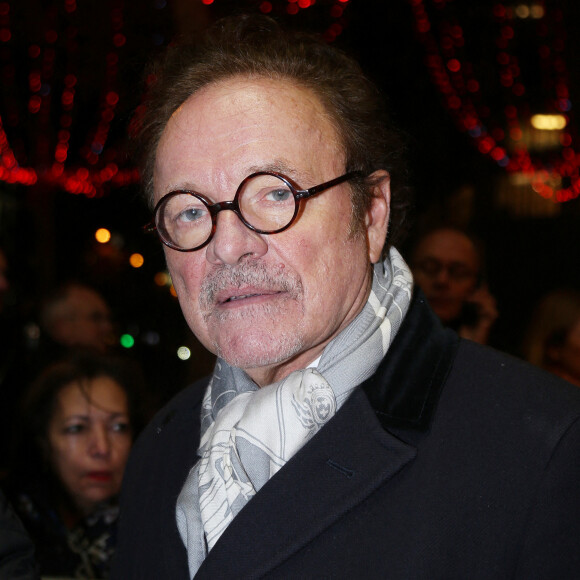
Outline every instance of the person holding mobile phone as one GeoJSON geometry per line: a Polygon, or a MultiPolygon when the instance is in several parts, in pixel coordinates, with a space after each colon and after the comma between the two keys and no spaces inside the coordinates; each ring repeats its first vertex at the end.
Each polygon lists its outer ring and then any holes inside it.
{"type": "Polygon", "coordinates": [[[482,344],[487,344],[490,331],[498,315],[495,299],[483,279],[483,267],[481,251],[474,239],[461,230],[448,227],[439,227],[424,234],[417,240],[411,258],[411,266],[416,283],[422,288],[430,305],[444,325],[454,328],[463,337],[482,344]]]}

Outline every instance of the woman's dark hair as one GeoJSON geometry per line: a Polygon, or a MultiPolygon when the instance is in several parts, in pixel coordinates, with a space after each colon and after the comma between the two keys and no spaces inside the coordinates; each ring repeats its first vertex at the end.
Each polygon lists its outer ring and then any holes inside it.
{"type": "MultiPolygon", "coordinates": [[[[313,92],[321,101],[340,138],[346,162],[345,171],[361,171],[366,177],[377,170],[387,170],[391,177],[391,216],[387,246],[397,242],[406,229],[406,214],[410,201],[410,193],[404,185],[406,174],[403,158],[404,145],[401,134],[388,119],[386,106],[377,88],[365,75],[356,61],[337,48],[329,45],[320,38],[303,32],[282,29],[272,18],[259,15],[245,15],[221,19],[196,41],[182,40],[172,45],[160,59],[154,62],[147,76],[150,82],[146,98],[134,117],[131,133],[139,162],[147,201],[152,206],[154,163],[159,140],[171,116],[191,95],[210,84],[236,76],[288,80],[313,92]]],[[[359,230],[364,212],[369,206],[373,183],[366,179],[352,181],[353,226],[359,230]]]]}

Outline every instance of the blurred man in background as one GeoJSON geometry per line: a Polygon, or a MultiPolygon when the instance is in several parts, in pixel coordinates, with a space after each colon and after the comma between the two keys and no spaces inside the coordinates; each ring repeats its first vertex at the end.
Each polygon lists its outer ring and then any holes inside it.
{"type": "Polygon", "coordinates": [[[492,327],[498,315],[495,299],[490,293],[483,279],[483,264],[482,253],[473,239],[461,230],[447,227],[443,227],[428,231],[417,240],[411,254],[411,266],[416,283],[424,292],[431,307],[445,325],[455,329],[462,337],[486,345],[492,327]]]}
{"type": "Polygon", "coordinates": [[[40,314],[41,328],[57,343],[67,348],[75,347],[90,348],[103,353],[115,343],[114,330],[110,308],[103,297],[95,289],[80,283],[72,282],[56,289],[44,302],[40,314]]]}

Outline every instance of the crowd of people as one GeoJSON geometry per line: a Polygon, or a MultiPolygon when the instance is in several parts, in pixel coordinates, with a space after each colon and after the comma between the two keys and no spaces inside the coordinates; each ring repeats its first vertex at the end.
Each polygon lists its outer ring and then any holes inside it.
{"type": "MultiPolygon", "coordinates": [[[[576,489],[580,468],[580,291],[559,288],[538,303],[521,349],[530,364],[488,348],[490,333],[501,312],[488,285],[484,244],[470,232],[443,224],[415,234],[408,253],[398,253],[407,224],[408,191],[401,180],[401,143],[378,93],[349,56],[309,35],[283,29],[267,17],[237,17],[218,22],[200,43],[174,45],[157,63],[136,136],[146,199],[154,213],[150,228],[159,235],[185,319],[200,342],[217,357],[214,373],[182,391],[162,408],[151,408],[142,368],[117,352],[113,312],[96,289],[76,281],[58,287],[39,304],[38,331],[43,341],[31,360],[5,339],[0,369],[3,441],[0,487],[0,577],[131,578],[432,578],[576,578],[580,572],[580,501],[576,489]]],[[[9,262],[0,248],[0,317],[10,286],[9,262]]]]}
{"type": "Polygon", "coordinates": [[[0,383],[2,447],[0,457],[0,488],[2,492],[2,534],[0,538],[0,577],[13,578],[108,578],[116,541],[119,508],[118,499],[131,444],[153,412],[152,398],[139,362],[120,353],[112,310],[100,291],[85,282],[73,280],[58,285],[38,302],[33,320],[17,315],[18,299],[12,295],[13,285],[8,256],[0,247],[0,310],[2,345],[0,360],[0,383]]]}
{"type": "Polygon", "coordinates": [[[113,313],[100,292],[88,284],[72,281],[61,284],[39,301],[32,347],[24,342],[30,323],[7,312],[12,278],[5,253],[0,251],[0,295],[1,301],[0,318],[11,323],[2,326],[2,355],[0,359],[0,377],[2,448],[0,468],[2,531],[0,538],[0,578],[108,578],[116,543],[119,508],[118,500],[125,467],[133,441],[152,414],[152,399],[139,363],[117,349],[113,313]]]}

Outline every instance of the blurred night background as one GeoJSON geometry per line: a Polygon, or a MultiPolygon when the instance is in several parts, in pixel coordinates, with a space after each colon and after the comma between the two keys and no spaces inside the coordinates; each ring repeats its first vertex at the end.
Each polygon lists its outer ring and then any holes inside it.
{"type": "Polygon", "coordinates": [[[415,193],[417,227],[430,221],[445,221],[474,230],[487,246],[487,280],[501,312],[495,330],[495,345],[515,355],[535,301],[547,291],[560,286],[580,286],[580,238],[577,225],[580,214],[580,150],[576,110],[579,99],[579,3],[575,0],[495,1],[419,0],[0,0],[0,243],[8,252],[12,288],[9,307],[18,309],[23,319],[33,321],[38,301],[49,288],[72,277],[97,287],[110,303],[128,351],[151,367],[163,368],[169,393],[211,369],[212,361],[187,330],[167,276],[160,242],[141,231],[150,216],[140,199],[139,176],[127,154],[126,135],[132,113],[141,101],[144,65],[178,34],[194,36],[218,17],[235,12],[265,12],[291,25],[322,33],[326,39],[354,54],[385,94],[394,119],[409,134],[410,174],[415,193]],[[176,356],[179,347],[189,348],[191,355],[176,356]],[[95,236],[98,229],[105,229],[100,242],[95,236]]]}

